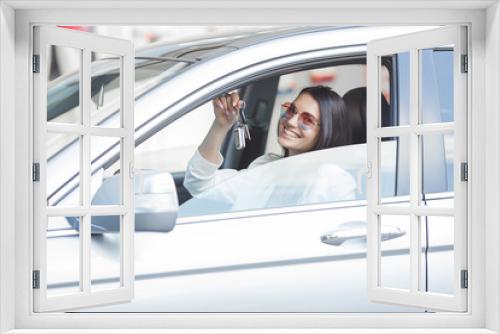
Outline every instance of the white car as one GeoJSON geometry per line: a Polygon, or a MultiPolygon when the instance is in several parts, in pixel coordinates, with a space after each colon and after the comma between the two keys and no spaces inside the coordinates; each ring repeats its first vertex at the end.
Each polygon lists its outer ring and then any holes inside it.
{"type": "MultiPolygon", "coordinates": [[[[157,44],[136,52],[135,137],[135,187],[136,211],[134,299],[129,303],[78,310],[84,312],[421,312],[426,310],[371,302],[367,298],[366,247],[366,43],[371,40],[423,29],[416,27],[311,27],[252,32],[173,44],[157,44]],[[297,96],[302,87],[320,84],[330,86],[344,98],[351,115],[353,144],[282,159],[242,172],[193,199],[183,186],[186,164],[205,135],[213,119],[210,99],[236,88],[246,103],[246,114],[252,137],[243,150],[236,150],[232,134],[228,135],[221,152],[225,159],[222,168],[246,169],[251,161],[265,153],[281,153],[276,137],[280,104],[297,96]],[[326,193],[317,197],[304,196],[313,182],[336,183],[343,180],[328,180],[332,168],[342,169],[355,186],[351,195],[343,197],[326,193]],[[229,188],[237,197],[229,201],[222,196],[229,188]]],[[[453,294],[453,221],[446,218],[429,217],[422,232],[422,273],[426,291],[453,294]]],[[[78,242],[79,219],[75,217],[49,220],[48,239],[48,295],[58,295],[78,289],[78,265],[74,260],[78,242]]],[[[453,205],[453,136],[436,134],[424,138],[422,185],[427,205],[453,205]]],[[[425,88],[425,118],[437,122],[453,121],[452,48],[427,49],[423,56],[425,88]]],[[[79,191],[78,172],[78,138],[61,135],[47,142],[48,160],[47,202],[53,206],[70,203],[79,191]]],[[[410,288],[409,219],[391,215],[382,222],[382,285],[395,288],[410,288]]],[[[92,218],[92,284],[98,289],[119,286],[119,217],[108,216],[92,218]]],[[[409,75],[408,54],[394,54],[383,59],[382,68],[384,80],[382,122],[387,126],[408,123],[409,75]]],[[[381,197],[396,206],[409,201],[409,164],[408,141],[387,137],[381,144],[381,197]]],[[[116,203],[119,167],[119,149],[118,140],[97,140],[91,144],[93,205],[116,203]]],[[[94,62],[92,83],[93,117],[97,124],[118,124],[119,101],[115,98],[120,77],[113,58],[94,62]]],[[[48,90],[48,121],[68,122],[76,115],[78,107],[78,77],[74,74],[55,79],[48,90]]]]}

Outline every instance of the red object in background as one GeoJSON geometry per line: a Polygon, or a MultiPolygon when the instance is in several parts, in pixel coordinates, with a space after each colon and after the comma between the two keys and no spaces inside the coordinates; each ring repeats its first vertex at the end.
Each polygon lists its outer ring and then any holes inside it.
{"type": "Polygon", "coordinates": [[[159,40],[159,35],[158,35],[153,32],[147,32],[144,34],[144,38],[148,43],[152,43],[155,42],[159,40]]]}
{"type": "Polygon", "coordinates": [[[318,72],[314,73],[314,72],[310,74],[310,78],[309,78],[311,82],[312,83],[316,85],[324,83],[331,82],[335,80],[335,74],[330,72],[331,73],[326,73],[318,72]]]}
{"type": "Polygon", "coordinates": [[[81,31],[88,32],[92,32],[92,27],[88,26],[59,26],[57,27],[68,29],[81,31]]]}

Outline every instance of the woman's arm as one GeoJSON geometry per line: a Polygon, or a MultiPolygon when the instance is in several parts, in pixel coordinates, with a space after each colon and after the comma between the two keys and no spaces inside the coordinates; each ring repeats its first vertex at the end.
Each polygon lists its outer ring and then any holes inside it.
{"type": "Polygon", "coordinates": [[[220,164],[220,150],[223,142],[227,134],[230,130],[233,124],[237,121],[238,117],[240,100],[237,92],[233,92],[233,93],[216,98],[212,101],[214,109],[215,119],[206,136],[199,147],[199,152],[206,160],[215,164],[220,164]]]}
{"type": "Polygon", "coordinates": [[[183,184],[193,197],[200,194],[235,173],[235,170],[218,170],[222,162],[222,158],[220,149],[225,138],[238,116],[239,97],[236,92],[231,94],[216,98],[213,101],[215,119],[209,131],[197,151],[191,159],[188,164],[183,184]]]}
{"type": "Polygon", "coordinates": [[[192,196],[196,197],[209,189],[233,176],[237,171],[233,169],[225,169],[219,170],[220,164],[215,164],[210,162],[203,157],[201,155],[197,150],[189,162],[185,174],[183,184],[185,188],[192,196]]]}

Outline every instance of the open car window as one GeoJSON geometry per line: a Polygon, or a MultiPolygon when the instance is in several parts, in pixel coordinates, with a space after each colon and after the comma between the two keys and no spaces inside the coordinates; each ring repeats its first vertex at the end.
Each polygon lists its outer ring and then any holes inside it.
{"type": "MultiPolygon", "coordinates": [[[[325,203],[358,200],[366,199],[366,144],[360,144],[338,147],[305,153],[291,157],[281,158],[277,156],[272,156],[273,161],[239,172],[228,170],[219,170],[217,177],[221,182],[180,206],[179,217],[184,217],[242,211],[325,203]]],[[[386,141],[384,145],[388,163],[383,168],[384,172],[395,177],[395,160],[397,141],[386,141]]],[[[394,188],[387,188],[387,196],[394,196],[394,188]]]]}

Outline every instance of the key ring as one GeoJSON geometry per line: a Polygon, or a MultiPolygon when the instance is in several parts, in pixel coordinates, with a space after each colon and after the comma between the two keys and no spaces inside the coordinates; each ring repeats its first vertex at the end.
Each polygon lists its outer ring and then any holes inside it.
{"type": "Polygon", "coordinates": [[[244,113],[246,106],[246,102],[244,100],[240,100],[241,104],[242,103],[240,107],[238,109],[239,117],[244,124],[246,124],[246,115],[244,113]]]}
{"type": "Polygon", "coordinates": [[[246,107],[246,102],[243,100],[238,101],[243,104],[239,107],[240,111],[245,109],[246,107]]]}

